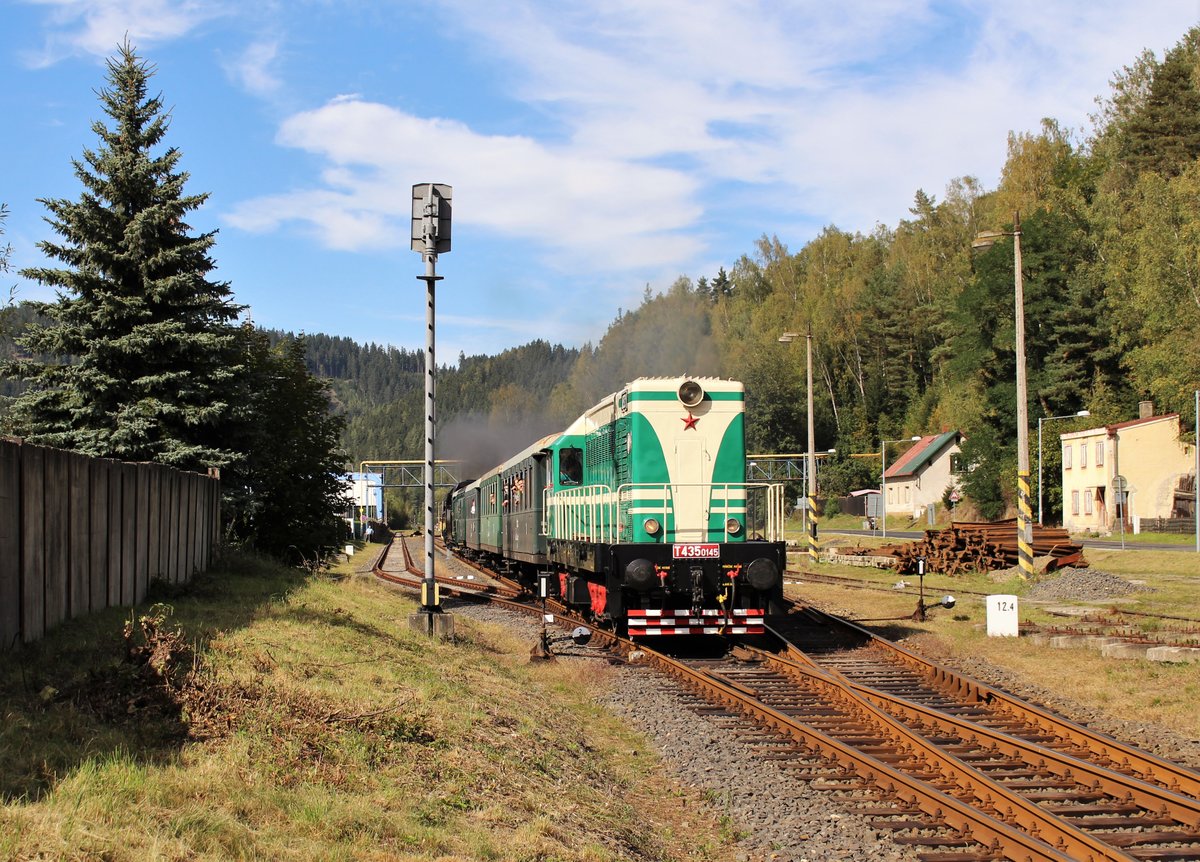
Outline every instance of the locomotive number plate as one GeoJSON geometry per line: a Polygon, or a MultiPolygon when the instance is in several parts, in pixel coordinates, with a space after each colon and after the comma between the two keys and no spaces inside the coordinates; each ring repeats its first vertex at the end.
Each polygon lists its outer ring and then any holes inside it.
{"type": "Polygon", "coordinates": [[[673,559],[718,559],[720,555],[719,543],[686,543],[673,545],[673,559]]]}

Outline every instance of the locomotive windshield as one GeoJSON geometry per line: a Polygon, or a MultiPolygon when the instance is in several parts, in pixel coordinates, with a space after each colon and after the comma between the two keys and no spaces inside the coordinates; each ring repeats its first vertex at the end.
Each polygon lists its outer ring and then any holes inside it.
{"type": "Polygon", "coordinates": [[[581,485],[583,477],[582,448],[564,448],[559,451],[559,485],[581,485]]]}

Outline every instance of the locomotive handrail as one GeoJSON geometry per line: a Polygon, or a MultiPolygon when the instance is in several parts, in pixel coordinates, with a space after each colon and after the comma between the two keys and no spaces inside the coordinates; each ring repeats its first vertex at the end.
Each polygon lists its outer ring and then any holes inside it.
{"type": "Polygon", "coordinates": [[[564,489],[555,492],[552,488],[544,488],[542,535],[550,536],[549,523],[553,515],[558,528],[556,538],[567,538],[577,540],[584,540],[595,543],[615,540],[614,518],[599,518],[605,509],[612,506],[612,489],[609,485],[598,484],[564,489]]]}
{"type": "Polygon", "coordinates": [[[618,486],[615,495],[609,485],[601,484],[557,490],[547,488],[543,490],[542,535],[549,537],[553,528],[554,537],[595,542],[618,541],[635,502],[644,503],[638,509],[637,515],[659,515],[664,529],[669,522],[667,514],[676,512],[677,489],[686,488],[708,489],[703,520],[706,536],[708,519],[715,513],[722,517],[723,541],[729,541],[728,520],[732,514],[748,515],[749,490],[764,488],[766,509],[762,516],[765,538],[770,541],[783,540],[783,484],[755,482],[695,483],[665,482],[660,483],[628,483],[618,486]],[[714,506],[714,498],[723,502],[714,506]]]}

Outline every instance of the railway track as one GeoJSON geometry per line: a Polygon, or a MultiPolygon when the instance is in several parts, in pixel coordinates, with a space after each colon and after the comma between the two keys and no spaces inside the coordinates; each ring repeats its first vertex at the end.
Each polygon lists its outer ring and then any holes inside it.
{"type": "MultiPolygon", "coordinates": [[[[435,580],[439,585],[442,592],[459,598],[482,599],[493,597],[513,600],[525,592],[519,585],[505,579],[497,577],[487,570],[463,558],[455,557],[456,565],[470,569],[472,574],[453,576],[435,574],[435,580]]],[[[397,537],[384,551],[374,567],[373,574],[379,579],[402,586],[419,588],[424,575],[424,559],[415,560],[404,537],[397,537]],[[400,559],[394,560],[391,549],[399,545],[400,559]]]]}
{"type": "MultiPolygon", "coordinates": [[[[617,648],[642,651],[649,663],[680,681],[690,694],[685,705],[747,741],[758,758],[781,765],[813,790],[837,796],[838,804],[869,818],[874,827],[913,849],[924,862],[981,862],[985,860],[1200,860],[1200,773],[1169,763],[920,658],[857,627],[811,609],[801,609],[770,620],[772,635],[753,647],[737,647],[726,658],[679,658],[624,640],[617,648]]],[[[564,608],[551,607],[565,624],[579,624],[564,608]]]]}
{"type": "MultiPolygon", "coordinates": [[[[1154,645],[1188,647],[1200,644],[1200,620],[1173,615],[1136,611],[1122,608],[1111,617],[1099,612],[1080,617],[1045,609],[1050,616],[1069,617],[1077,622],[1066,625],[1042,625],[1034,623],[1021,623],[1022,633],[1040,633],[1048,636],[1067,635],[1096,635],[1120,638],[1133,643],[1146,643],[1154,645]],[[1139,619],[1156,622],[1153,631],[1142,630],[1130,619],[1139,619]]],[[[787,570],[785,584],[795,586],[811,583],[827,584],[851,589],[912,596],[914,583],[904,579],[897,581],[880,581],[867,578],[832,575],[804,570],[787,570]],[[904,588],[898,588],[896,583],[904,583],[904,588]]],[[[955,596],[972,596],[985,600],[991,593],[959,588],[954,588],[955,596]]]]}

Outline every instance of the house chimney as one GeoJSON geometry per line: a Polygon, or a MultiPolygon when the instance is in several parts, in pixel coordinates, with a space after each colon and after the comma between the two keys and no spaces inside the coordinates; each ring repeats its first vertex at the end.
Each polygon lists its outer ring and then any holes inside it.
{"type": "Polygon", "coordinates": [[[1154,416],[1154,405],[1152,400],[1144,400],[1139,402],[1139,419],[1146,419],[1154,416]]]}

